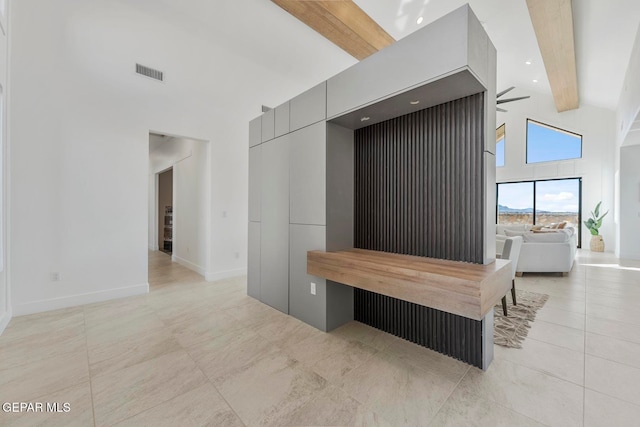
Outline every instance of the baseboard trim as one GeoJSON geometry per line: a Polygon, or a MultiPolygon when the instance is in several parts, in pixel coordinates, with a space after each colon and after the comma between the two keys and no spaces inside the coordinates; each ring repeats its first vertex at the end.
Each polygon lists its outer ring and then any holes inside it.
{"type": "Polygon", "coordinates": [[[100,302],[127,297],[145,294],[149,292],[149,283],[145,283],[136,285],[102,291],[80,294],[57,298],[30,302],[14,305],[14,316],[25,315],[54,310],[82,305],[100,302]]]}
{"type": "Polygon", "coordinates": [[[247,275],[247,268],[242,268],[240,269],[228,270],[224,271],[212,272],[207,272],[205,275],[205,280],[211,282],[225,279],[234,277],[243,276],[247,275]]]}
{"type": "Polygon", "coordinates": [[[189,261],[177,256],[172,254],[171,258],[173,262],[176,262],[181,265],[191,270],[196,272],[201,275],[205,276],[205,269],[189,261]]]}
{"type": "Polygon", "coordinates": [[[10,307],[9,310],[3,314],[0,318],[0,334],[1,336],[5,329],[8,325],[12,318],[12,311],[10,307]]]}

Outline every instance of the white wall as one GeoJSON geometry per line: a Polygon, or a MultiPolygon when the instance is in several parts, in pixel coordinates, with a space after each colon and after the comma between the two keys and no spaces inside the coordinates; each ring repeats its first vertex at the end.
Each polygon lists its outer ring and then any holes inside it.
{"type": "Polygon", "coordinates": [[[9,29],[8,10],[10,1],[0,2],[0,16],[0,335],[10,321],[12,313],[10,301],[11,297],[7,274],[8,269],[7,262],[7,213],[8,175],[7,171],[9,166],[8,157],[9,151],[7,123],[8,112],[7,103],[9,93],[8,86],[9,29]]]}
{"type": "Polygon", "coordinates": [[[616,202],[616,231],[618,238],[618,243],[616,247],[616,255],[620,257],[640,259],[640,242],[638,238],[638,214],[639,210],[636,204],[639,190],[634,190],[632,184],[637,181],[638,173],[637,162],[634,166],[628,161],[623,161],[621,157],[629,155],[632,159],[637,153],[637,148],[626,150],[622,147],[640,144],[640,130],[629,132],[634,121],[640,118],[640,62],[640,26],[637,33],[629,64],[625,78],[617,112],[616,123],[616,144],[614,148],[616,174],[619,176],[616,192],[618,196],[616,202]]]}
{"type": "MultiPolygon", "coordinates": [[[[583,221],[601,199],[603,210],[612,209],[614,205],[614,161],[613,148],[615,144],[615,112],[604,109],[583,105],[579,109],[560,113],[556,111],[552,96],[533,92],[530,99],[502,105],[508,113],[498,113],[497,126],[506,123],[505,167],[497,168],[497,182],[521,181],[560,178],[582,177],[582,201],[583,221]],[[527,118],[583,135],[582,159],[532,164],[526,164],[526,122],[527,118]]],[[[600,231],[604,238],[607,251],[613,251],[616,243],[613,215],[609,213],[600,231]]],[[[588,229],[582,223],[582,246],[588,248],[590,236],[588,229]]]]}
{"type": "Polygon", "coordinates": [[[640,112],[640,78],[637,77],[640,75],[640,27],[639,25],[632,51],[623,86],[617,111],[616,124],[617,124],[616,131],[618,146],[623,143],[630,128],[640,112]]]}
{"type": "MultiPolygon", "coordinates": [[[[222,13],[206,25],[194,22],[181,13],[167,14],[162,2],[143,1],[23,0],[15,3],[12,18],[12,90],[16,95],[11,101],[12,156],[11,161],[11,277],[14,312],[21,314],[147,292],[148,209],[147,205],[148,175],[148,132],[153,131],[210,141],[211,183],[207,277],[212,279],[241,274],[246,270],[248,121],[259,114],[261,104],[277,105],[354,62],[319,36],[281,39],[318,53],[316,63],[297,61],[294,53],[301,49],[280,45],[277,66],[255,62],[251,55],[227,45],[231,40],[214,34],[216,20],[231,19],[222,13]],[[134,74],[136,62],[164,70],[166,77],[164,84],[134,74]],[[60,272],[60,282],[51,282],[51,272],[60,272]]],[[[251,0],[247,6],[264,8],[265,26],[278,26],[279,32],[300,31],[301,24],[269,2],[251,0]]],[[[270,32],[258,30],[254,36],[269,41],[270,32]]]]}
{"type": "Polygon", "coordinates": [[[210,173],[208,165],[208,147],[209,143],[190,139],[169,137],[160,144],[150,141],[149,166],[149,243],[158,242],[158,236],[160,225],[154,226],[154,217],[157,224],[156,174],[173,166],[173,248],[172,259],[185,266],[203,275],[207,274],[207,258],[209,239],[208,220],[210,216],[209,207],[209,193],[210,173]]]}
{"type": "Polygon", "coordinates": [[[640,174],[638,170],[638,165],[640,165],[640,146],[639,144],[620,147],[620,215],[619,220],[620,228],[623,232],[620,237],[619,258],[640,259],[640,174]]]}

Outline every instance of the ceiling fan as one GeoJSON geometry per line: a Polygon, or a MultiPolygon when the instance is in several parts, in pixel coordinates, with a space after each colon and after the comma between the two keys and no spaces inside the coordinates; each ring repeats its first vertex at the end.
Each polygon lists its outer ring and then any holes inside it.
{"type": "MultiPolygon", "coordinates": [[[[502,99],[497,99],[509,92],[515,88],[516,87],[512,86],[500,92],[496,95],[497,101],[497,105],[530,98],[530,96],[524,96],[512,98],[502,99]]],[[[495,109],[500,112],[506,112],[508,111],[498,107],[495,109]]]]}

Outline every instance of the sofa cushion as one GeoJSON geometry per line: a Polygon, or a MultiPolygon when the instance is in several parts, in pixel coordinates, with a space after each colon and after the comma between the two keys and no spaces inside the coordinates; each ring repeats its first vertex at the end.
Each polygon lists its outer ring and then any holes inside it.
{"type": "Polygon", "coordinates": [[[563,243],[568,242],[570,237],[568,233],[562,232],[547,232],[545,233],[531,233],[523,235],[524,243],[563,243]]]}
{"type": "Polygon", "coordinates": [[[506,230],[517,231],[528,231],[532,228],[530,224],[497,224],[496,227],[496,234],[506,235],[505,232],[506,230]]]}
{"type": "Polygon", "coordinates": [[[506,236],[509,237],[523,236],[528,233],[530,233],[528,231],[520,230],[515,230],[505,229],[504,231],[506,236]]]}

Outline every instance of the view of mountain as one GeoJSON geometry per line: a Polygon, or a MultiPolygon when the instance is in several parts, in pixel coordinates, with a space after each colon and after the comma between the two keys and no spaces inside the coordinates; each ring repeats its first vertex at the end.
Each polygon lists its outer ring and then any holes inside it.
{"type": "MultiPolygon", "coordinates": [[[[509,208],[508,206],[500,205],[499,203],[498,208],[498,212],[503,213],[533,213],[533,208],[527,208],[519,209],[509,208]]],[[[550,213],[549,211],[539,210],[538,208],[537,213],[550,213]]]]}

